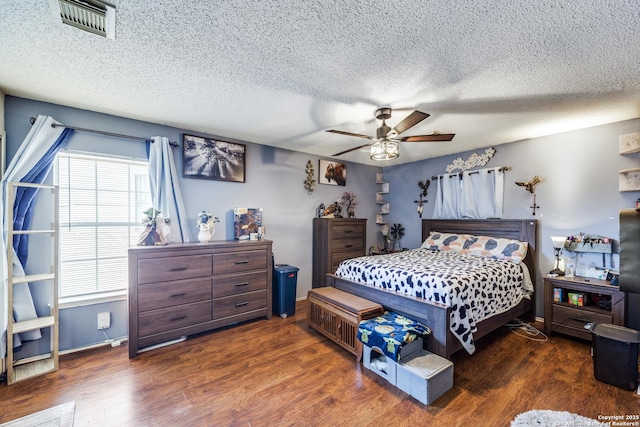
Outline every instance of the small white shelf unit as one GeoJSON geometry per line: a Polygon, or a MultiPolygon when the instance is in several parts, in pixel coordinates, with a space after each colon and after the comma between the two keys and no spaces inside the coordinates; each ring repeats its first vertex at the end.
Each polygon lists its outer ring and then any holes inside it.
{"type": "Polygon", "coordinates": [[[384,200],[384,195],[389,193],[389,183],[384,181],[383,173],[376,173],[376,183],[380,185],[380,190],[376,194],[376,202],[378,205],[378,211],[376,215],[376,224],[383,226],[387,224],[383,216],[384,215],[389,213],[389,203],[384,200]]]}
{"type": "Polygon", "coordinates": [[[58,219],[58,195],[57,186],[16,182],[8,182],[8,189],[10,218],[12,218],[16,192],[18,187],[29,187],[50,192],[50,205],[51,225],[50,229],[26,230],[14,230],[12,221],[8,222],[7,239],[8,245],[7,250],[8,280],[8,302],[7,355],[6,365],[8,385],[34,377],[56,371],[59,365],[58,361],[59,351],[58,336],[59,328],[58,305],[58,234],[57,229],[58,219]],[[14,235],[44,235],[50,237],[51,263],[48,271],[20,276],[14,276],[13,264],[14,254],[12,243],[14,235]],[[28,283],[32,286],[49,286],[49,295],[51,299],[50,314],[32,319],[15,322],[13,316],[13,290],[14,284],[28,283]],[[48,353],[22,359],[15,360],[13,350],[14,334],[26,332],[46,328],[50,329],[50,344],[48,353]]]}
{"type": "Polygon", "coordinates": [[[634,191],[640,191],[640,168],[636,168],[632,169],[621,170],[619,173],[619,192],[634,191]]]}
{"type": "MultiPolygon", "coordinates": [[[[633,168],[619,171],[619,192],[640,191],[640,168],[633,168]]],[[[635,132],[633,133],[623,134],[619,136],[619,154],[624,155],[632,154],[640,152],[640,132],[635,132]]]]}

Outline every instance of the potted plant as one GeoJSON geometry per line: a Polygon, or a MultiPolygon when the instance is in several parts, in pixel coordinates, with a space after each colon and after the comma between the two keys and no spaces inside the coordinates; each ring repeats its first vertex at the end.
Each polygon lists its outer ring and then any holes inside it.
{"type": "Polygon", "coordinates": [[[349,218],[355,218],[355,207],[359,204],[357,197],[353,191],[348,191],[343,193],[339,199],[338,203],[343,206],[347,213],[349,218]]]}

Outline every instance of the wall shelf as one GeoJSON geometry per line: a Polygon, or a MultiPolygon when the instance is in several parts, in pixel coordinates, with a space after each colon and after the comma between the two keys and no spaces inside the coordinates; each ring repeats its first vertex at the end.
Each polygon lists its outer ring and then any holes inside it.
{"type": "Polygon", "coordinates": [[[633,133],[625,134],[619,136],[619,154],[629,154],[633,153],[640,152],[640,132],[633,133]]]}
{"type": "Polygon", "coordinates": [[[632,169],[628,169],[619,171],[619,192],[630,191],[640,191],[640,168],[636,168],[632,169]]]}

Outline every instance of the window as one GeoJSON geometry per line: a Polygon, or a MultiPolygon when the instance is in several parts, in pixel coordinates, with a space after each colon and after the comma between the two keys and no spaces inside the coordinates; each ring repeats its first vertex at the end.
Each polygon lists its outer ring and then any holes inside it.
{"type": "Polygon", "coordinates": [[[56,177],[59,188],[59,235],[60,239],[59,262],[59,280],[60,298],[73,297],[97,297],[109,292],[126,290],[128,282],[128,247],[136,244],[143,229],[142,222],[143,212],[151,206],[147,161],[142,161],[61,151],[57,157],[56,177]]]}

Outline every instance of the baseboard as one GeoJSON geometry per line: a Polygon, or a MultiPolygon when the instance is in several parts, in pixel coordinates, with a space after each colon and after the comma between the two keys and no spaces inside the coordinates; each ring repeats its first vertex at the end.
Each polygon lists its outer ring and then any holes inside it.
{"type": "Polygon", "coordinates": [[[118,346],[127,341],[127,337],[122,337],[124,338],[104,340],[106,341],[80,347],[64,350],[59,351],[59,355],[65,355],[74,353],[79,352],[91,350],[95,349],[109,346],[114,347],[118,346]]]}

